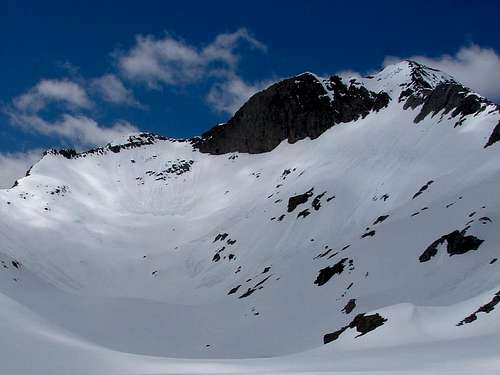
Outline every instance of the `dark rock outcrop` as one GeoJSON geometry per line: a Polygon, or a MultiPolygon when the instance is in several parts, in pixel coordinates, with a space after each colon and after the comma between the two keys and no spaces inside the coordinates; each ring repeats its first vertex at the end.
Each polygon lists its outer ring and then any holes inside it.
{"type": "Polygon", "coordinates": [[[416,192],[412,198],[413,199],[414,199],[420,195],[429,188],[429,186],[435,181],[431,180],[426,183],[426,184],[421,187],[417,193],[416,192]]]}
{"type": "Polygon", "coordinates": [[[332,76],[328,81],[320,82],[317,77],[310,73],[306,73],[281,81],[256,94],[247,101],[226,124],[216,126],[193,141],[195,147],[204,153],[217,154],[223,154],[231,152],[260,153],[271,151],[284,140],[294,143],[307,137],[315,139],[328,129],[336,124],[350,122],[366,116],[372,111],[377,111],[387,106],[390,99],[387,93],[374,93],[352,80],[347,86],[339,76],[332,76]]]}
{"type": "Polygon", "coordinates": [[[302,217],[302,218],[306,218],[306,217],[311,214],[310,213],[309,209],[304,209],[304,210],[298,213],[297,218],[302,217]]]}
{"type": "Polygon", "coordinates": [[[441,81],[434,86],[428,82],[436,80],[436,74],[440,73],[438,70],[430,68],[413,61],[408,61],[411,71],[411,79],[402,90],[399,99],[400,103],[404,101],[404,109],[413,109],[422,106],[418,115],[415,117],[414,122],[418,123],[429,115],[433,116],[438,113],[449,114],[454,118],[460,115],[460,120],[455,123],[455,126],[460,125],[463,117],[468,115],[477,114],[486,108],[486,106],[492,103],[486,99],[476,94],[471,92],[471,90],[455,81],[450,76],[447,80],[440,77],[441,81]]]}
{"type": "Polygon", "coordinates": [[[417,123],[423,120],[429,114],[434,115],[444,110],[444,114],[451,113],[452,118],[461,115],[461,117],[476,113],[480,111],[483,103],[487,103],[485,99],[477,95],[470,92],[470,90],[459,84],[454,82],[439,83],[434,90],[427,96],[420,112],[416,117],[414,121],[417,123]]]}
{"type": "Polygon", "coordinates": [[[485,313],[489,313],[494,310],[496,305],[500,303],[500,291],[498,291],[489,302],[484,305],[480,307],[473,313],[468,316],[458,323],[457,326],[462,326],[460,325],[471,323],[476,320],[477,320],[477,314],[481,312],[485,313]]]}
{"type": "Polygon", "coordinates": [[[314,282],[317,286],[321,286],[328,282],[335,274],[341,274],[344,270],[345,266],[345,262],[349,259],[348,258],[344,258],[341,260],[333,266],[331,267],[326,267],[320,270],[318,275],[315,281],[314,282]]]}
{"type": "Polygon", "coordinates": [[[238,297],[240,299],[245,298],[251,295],[256,291],[259,289],[262,289],[263,286],[262,285],[273,275],[270,275],[259,282],[253,287],[246,289],[248,290],[238,297]]]}
{"type": "Polygon", "coordinates": [[[447,251],[450,256],[460,254],[464,254],[472,250],[477,250],[484,240],[479,239],[474,236],[466,234],[468,228],[461,231],[457,230],[444,235],[429,245],[419,258],[419,262],[427,262],[438,253],[438,246],[446,242],[447,251]]]}
{"type": "Polygon", "coordinates": [[[447,235],[447,251],[450,256],[453,255],[463,254],[469,251],[473,250],[477,250],[484,240],[478,239],[477,237],[470,235],[465,236],[465,231],[460,231],[456,230],[447,235]]]}
{"type": "Polygon", "coordinates": [[[321,200],[326,193],[327,192],[324,192],[316,196],[313,200],[312,204],[311,204],[314,209],[314,210],[318,211],[321,207],[321,200]]]}
{"type": "MultiPolygon", "coordinates": [[[[466,87],[455,81],[450,77],[444,78],[438,70],[430,68],[413,61],[408,61],[411,71],[411,78],[404,86],[399,98],[399,102],[404,102],[403,109],[415,109],[421,106],[419,114],[415,117],[414,122],[418,123],[429,115],[433,116],[438,113],[447,114],[454,118],[459,116],[459,120],[455,124],[455,126],[460,126],[465,116],[474,115],[486,109],[486,107],[494,103],[472,92],[466,87]]],[[[488,143],[485,147],[491,144],[488,143]]]]}
{"type": "Polygon", "coordinates": [[[406,109],[410,108],[414,109],[423,104],[434,88],[428,81],[432,78],[432,75],[440,72],[438,70],[426,67],[414,61],[409,60],[408,64],[411,70],[410,79],[403,88],[402,92],[398,98],[399,102],[405,102],[403,108],[406,109]]]}
{"type": "Polygon", "coordinates": [[[367,237],[371,237],[375,235],[376,231],[375,230],[371,230],[363,234],[360,238],[362,239],[367,237]]]}
{"type": "Polygon", "coordinates": [[[386,220],[389,216],[390,215],[383,215],[379,216],[374,222],[373,225],[375,225],[381,223],[386,220]]]}
{"type": "Polygon", "coordinates": [[[484,147],[486,148],[487,147],[492,145],[498,141],[500,141],[500,119],[497,124],[489,138],[488,141],[484,147]]]}
{"type": "Polygon", "coordinates": [[[313,194],[313,189],[311,189],[305,193],[290,197],[288,202],[287,211],[290,212],[294,211],[297,206],[301,204],[306,203],[308,200],[313,194]]]}
{"type": "Polygon", "coordinates": [[[228,293],[228,295],[230,295],[236,293],[241,286],[242,285],[237,285],[237,286],[231,289],[228,293]]]}
{"type": "Polygon", "coordinates": [[[52,149],[47,151],[42,155],[60,155],[68,159],[83,158],[93,154],[102,155],[110,152],[115,153],[119,153],[121,150],[138,148],[143,146],[155,144],[158,141],[168,140],[172,142],[187,142],[186,140],[180,139],[174,139],[151,133],[144,132],[129,136],[123,144],[115,145],[109,144],[103,147],[97,147],[84,152],[79,153],[73,149],[52,149]]]}
{"type": "Polygon", "coordinates": [[[345,314],[349,314],[353,311],[356,306],[356,299],[350,299],[343,309],[342,308],[342,312],[345,312],[345,314]]]}
{"type": "Polygon", "coordinates": [[[372,331],[381,326],[388,320],[377,313],[372,315],[358,314],[349,325],[343,327],[337,331],[324,335],[323,342],[324,340],[324,344],[334,341],[339,338],[342,333],[349,328],[355,328],[360,334],[355,337],[363,336],[367,333],[372,331]]]}

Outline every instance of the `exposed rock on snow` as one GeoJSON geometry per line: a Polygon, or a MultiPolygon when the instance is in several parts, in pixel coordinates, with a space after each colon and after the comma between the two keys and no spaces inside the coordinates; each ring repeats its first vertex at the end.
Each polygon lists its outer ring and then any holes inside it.
{"type": "Polygon", "coordinates": [[[364,335],[370,332],[383,325],[386,321],[388,320],[377,313],[372,315],[358,314],[349,325],[342,327],[340,330],[324,335],[324,344],[327,344],[338,339],[347,329],[351,329],[355,328],[360,334],[355,337],[359,337],[364,335]]]}
{"type": "Polygon", "coordinates": [[[484,305],[480,307],[473,313],[465,318],[456,325],[458,326],[462,326],[460,325],[471,323],[477,320],[478,317],[477,314],[482,312],[487,314],[493,311],[498,303],[500,303],[500,291],[498,291],[489,302],[484,305]]]}
{"type": "Polygon", "coordinates": [[[350,299],[347,304],[346,304],[342,310],[344,312],[347,314],[349,314],[353,311],[356,306],[356,299],[350,299]]]}
{"type": "Polygon", "coordinates": [[[486,142],[485,148],[492,145],[498,141],[500,140],[500,122],[499,120],[496,126],[490,136],[487,143],[486,142]]]}
{"type": "Polygon", "coordinates": [[[328,282],[333,276],[337,274],[341,274],[344,270],[346,261],[348,261],[348,258],[343,258],[343,259],[339,261],[339,262],[332,266],[326,267],[320,270],[318,275],[315,281],[314,282],[317,286],[321,286],[328,282]]]}
{"type": "Polygon", "coordinates": [[[307,137],[315,139],[335,124],[350,122],[366,116],[372,111],[378,111],[387,106],[390,99],[387,93],[379,93],[371,92],[364,87],[351,83],[345,84],[339,76],[333,76],[324,82],[316,76],[310,73],[305,73],[298,76],[284,80],[253,96],[226,124],[217,126],[204,134],[195,145],[202,152],[213,154],[223,154],[231,152],[260,153],[271,151],[284,140],[294,143],[307,137]]]}
{"type": "Polygon", "coordinates": [[[288,201],[287,211],[290,212],[294,211],[297,206],[301,204],[306,203],[310,197],[312,197],[313,193],[313,189],[311,189],[305,193],[290,197],[288,201]]]}
{"type": "Polygon", "coordinates": [[[436,255],[440,245],[446,244],[446,250],[450,256],[460,254],[464,254],[472,250],[477,250],[484,241],[472,235],[465,235],[468,228],[467,228],[460,231],[456,230],[441,237],[432,243],[422,254],[419,258],[420,262],[426,262],[436,255]]]}

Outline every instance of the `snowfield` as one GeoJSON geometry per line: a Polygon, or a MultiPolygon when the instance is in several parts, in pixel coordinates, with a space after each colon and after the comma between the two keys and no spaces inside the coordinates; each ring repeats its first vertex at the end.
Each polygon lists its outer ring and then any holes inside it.
{"type": "MultiPolygon", "coordinates": [[[[58,152],[48,152],[14,188],[0,191],[0,374],[320,374],[500,374],[500,149],[500,141],[485,147],[500,119],[499,107],[487,102],[480,112],[460,118],[441,111],[414,123],[423,106],[408,108],[398,99],[405,88],[413,86],[411,64],[402,61],[359,83],[371,91],[386,91],[391,99],[387,107],[353,122],[337,124],[315,139],[304,139],[290,145],[286,140],[270,152],[259,154],[236,153],[213,155],[199,152],[190,142],[145,135],[132,135],[98,150],[68,158],[58,152]]],[[[453,78],[427,67],[425,79],[432,88],[453,78]]]]}

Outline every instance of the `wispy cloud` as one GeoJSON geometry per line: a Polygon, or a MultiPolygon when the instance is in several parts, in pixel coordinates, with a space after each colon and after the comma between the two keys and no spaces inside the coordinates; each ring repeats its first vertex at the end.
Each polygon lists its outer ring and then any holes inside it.
{"type": "Polygon", "coordinates": [[[39,112],[51,103],[61,103],[69,107],[82,108],[89,108],[92,104],[84,88],[72,81],[65,79],[43,79],[36,85],[23,94],[14,98],[13,103],[16,109],[25,112],[39,112]]]}
{"type": "Polygon", "coordinates": [[[29,132],[33,132],[61,139],[79,146],[96,145],[106,143],[127,133],[139,131],[134,125],[123,121],[115,122],[108,126],[102,125],[93,119],[97,106],[107,104],[124,105],[145,108],[136,98],[131,88],[126,86],[132,82],[152,88],[210,82],[211,87],[206,97],[206,103],[215,111],[232,114],[253,94],[270,83],[266,82],[246,83],[237,73],[243,47],[265,52],[267,47],[255,38],[243,27],[234,32],[218,34],[210,43],[203,46],[196,46],[169,35],[160,38],[138,35],[132,48],[114,54],[117,71],[91,79],[82,77],[78,68],[68,63],[63,64],[64,70],[73,78],[42,79],[34,86],[14,98],[4,111],[8,115],[11,124],[29,132]]]}
{"type": "Polygon", "coordinates": [[[7,153],[0,153],[0,189],[8,188],[12,187],[16,180],[22,177],[24,177],[28,169],[41,158],[42,150],[35,149],[27,152],[7,153]]]}
{"type": "MultiPolygon", "coordinates": [[[[55,137],[69,141],[78,146],[90,146],[104,144],[126,133],[138,131],[136,127],[127,122],[119,121],[110,126],[101,126],[94,120],[81,112],[92,108],[93,104],[83,86],[67,79],[43,79],[33,87],[12,100],[12,104],[3,110],[9,118],[11,124],[27,131],[55,137]],[[48,121],[43,111],[50,105],[55,105],[63,113],[55,120],[48,121]]],[[[109,75],[100,78],[96,83],[102,91],[101,95],[107,95],[107,99],[119,102],[124,100],[133,101],[133,97],[115,76],[109,75]]]]}
{"type": "MultiPolygon", "coordinates": [[[[500,56],[494,49],[481,47],[474,44],[459,49],[454,55],[445,54],[437,57],[431,57],[420,55],[410,56],[408,58],[438,69],[450,74],[458,81],[482,95],[487,97],[493,100],[500,101],[500,56]]],[[[385,66],[401,60],[401,57],[387,56],[384,60],[383,65],[385,66]]]]}
{"type": "Polygon", "coordinates": [[[259,91],[269,86],[274,81],[265,81],[252,84],[247,83],[237,76],[236,75],[228,77],[226,80],[212,86],[206,98],[207,102],[215,111],[227,113],[232,115],[253,95],[259,91]]]}
{"type": "Polygon", "coordinates": [[[222,77],[235,74],[240,57],[237,52],[238,47],[244,44],[260,51],[266,51],[266,46],[253,37],[246,29],[242,28],[232,33],[225,33],[217,35],[213,41],[204,47],[199,48],[181,40],[168,35],[160,39],[149,36],[137,35],[135,44],[130,50],[117,53],[117,65],[122,75],[128,79],[146,84],[150,87],[157,88],[161,85],[176,85],[194,83],[215,76],[222,77]]]}
{"type": "Polygon", "coordinates": [[[112,74],[106,74],[102,76],[91,81],[91,85],[94,90],[100,95],[102,99],[108,102],[115,104],[124,104],[137,107],[143,107],[134,96],[132,90],[125,87],[123,83],[116,75],[112,74]]]}
{"type": "Polygon", "coordinates": [[[139,131],[136,127],[125,121],[120,121],[116,122],[111,126],[101,126],[95,120],[83,115],[63,114],[58,120],[52,121],[48,121],[35,114],[17,113],[11,111],[10,116],[11,122],[27,130],[50,136],[54,136],[71,141],[78,145],[86,146],[106,144],[114,139],[121,137],[121,135],[139,131]]]}

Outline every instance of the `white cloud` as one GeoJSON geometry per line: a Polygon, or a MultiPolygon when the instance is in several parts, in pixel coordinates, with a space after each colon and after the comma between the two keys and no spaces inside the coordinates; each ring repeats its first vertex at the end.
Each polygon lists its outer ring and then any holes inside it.
{"type": "MultiPolygon", "coordinates": [[[[472,45],[467,47],[463,47],[454,55],[447,54],[436,57],[432,57],[417,55],[408,58],[432,67],[436,68],[452,75],[456,80],[482,95],[498,102],[500,99],[500,56],[496,51],[490,48],[483,48],[477,45],[472,45]]],[[[401,60],[401,58],[392,56],[387,56],[384,60],[383,65],[385,66],[401,60]]]]}
{"type": "Polygon", "coordinates": [[[249,84],[245,82],[240,78],[234,75],[225,80],[212,86],[206,98],[207,103],[215,110],[219,112],[224,112],[232,115],[254,94],[270,85],[272,81],[259,82],[254,84],[249,84]]]}
{"type": "Polygon", "coordinates": [[[31,166],[41,158],[42,152],[41,150],[32,150],[27,152],[9,153],[0,153],[0,189],[8,188],[12,187],[16,180],[26,175],[26,173],[31,166]]]}
{"type": "Polygon", "coordinates": [[[157,87],[161,84],[174,85],[192,83],[212,75],[221,73],[219,71],[231,72],[235,70],[238,60],[236,50],[243,41],[253,48],[265,51],[265,46],[250,35],[246,29],[240,29],[233,33],[219,34],[214,41],[201,49],[169,36],[157,40],[151,36],[137,36],[135,45],[129,51],[118,54],[117,64],[123,76],[131,80],[145,83],[151,87],[157,87]]]}
{"type": "MultiPolygon", "coordinates": [[[[101,126],[94,120],[84,115],[75,113],[83,109],[88,109],[93,106],[86,91],[78,84],[67,79],[55,80],[44,79],[26,92],[14,98],[11,106],[4,110],[10,119],[10,123],[27,131],[39,133],[44,135],[57,137],[74,143],[80,146],[93,146],[107,143],[125,134],[138,131],[136,127],[127,122],[122,121],[114,123],[111,127],[101,126]],[[52,103],[60,103],[66,111],[56,120],[47,121],[41,111],[52,103]]],[[[127,101],[135,104],[132,93],[125,88],[119,79],[112,75],[106,75],[95,81],[101,93],[110,101],[120,102],[127,101]]]]}
{"type": "Polygon", "coordinates": [[[15,113],[9,112],[11,122],[27,130],[50,136],[56,136],[66,140],[69,140],[80,145],[98,145],[105,144],[126,134],[139,131],[136,127],[125,121],[116,122],[110,127],[106,127],[100,126],[97,122],[92,119],[82,115],[63,114],[58,120],[51,122],[47,121],[35,114],[15,113]]]}
{"type": "Polygon", "coordinates": [[[92,104],[85,90],[78,84],[72,81],[65,79],[60,80],[56,79],[43,79],[35,86],[23,94],[13,99],[13,103],[16,109],[25,112],[38,112],[46,107],[49,103],[58,102],[70,107],[79,108],[89,108],[92,104]]]}
{"type": "Polygon", "coordinates": [[[208,62],[215,61],[220,61],[234,67],[238,61],[238,57],[234,52],[235,49],[240,41],[245,41],[253,48],[263,51],[267,51],[267,47],[262,43],[249,34],[248,30],[242,28],[233,33],[225,33],[217,35],[214,41],[203,49],[202,54],[204,60],[208,62]]]}
{"type": "Polygon", "coordinates": [[[126,88],[120,79],[116,75],[112,74],[107,74],[93,80],[92,81],[91,85],[104,100],[111,103],[116,104],[125,104],[138,107],[141,107],[140,103],[136,100],[133,94],[132,90],[126,88]]]}
{"type": "Polygon", "coordinates": [[[264,52],[267,47],[257,40],[245,29],[241,28],[232,33],[218,34],[213,41],[204,46],[195,46],[168,35],[163,38],[156,38],[152,36],[137,36],[135,44],[129,50],[116,54],[116,61],[121,77],[112,73],[88,80],[81,77],[72,79],[43,79],[30,89],[13,99],[11,104],[3,111],[8,115],[11,124],[24,130],[58,138],[72,142],[79,146],[97,145],[106,143],[125,134],[138,131],[136,127],[127,122],[117,122],[109,126],[101,126],[88,114],[95,106],[88,93],[102,98],[105,102],[142,107],[135,97],[131,89],[127,88],[122,80],[124,78],[153,87],[164,85],[180,85],[199,82],[210,79],[213,85],[206,98],[207,102],[214,110],[232,114],[253,94],[265,86],[267,82],[251,84],[244,82],[236,73],[239,61],[239,48],[244,45],[264,52]]]}
{"type": "Polygon", "coordinates": [[[362,79],[362,75],[358,72],[351,70],[344,70],[336,73],[335,74],[339,76],[345,81],[346,81],[349,79],[353,78],[359,81],[360,80],[362,79]]]}

